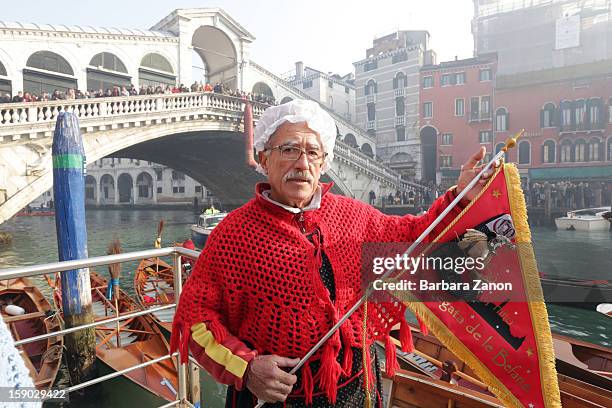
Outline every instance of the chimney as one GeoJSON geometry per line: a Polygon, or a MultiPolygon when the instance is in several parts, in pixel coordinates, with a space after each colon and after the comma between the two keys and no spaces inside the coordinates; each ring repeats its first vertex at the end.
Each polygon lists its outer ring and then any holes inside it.
{"type": "Polygon", "coordinates": [[[302,78],[304,74],[304,65],[302,61],[297,61],[299,62],[295,62],[295,76],[296,80],[302,79],[302,78]]]}

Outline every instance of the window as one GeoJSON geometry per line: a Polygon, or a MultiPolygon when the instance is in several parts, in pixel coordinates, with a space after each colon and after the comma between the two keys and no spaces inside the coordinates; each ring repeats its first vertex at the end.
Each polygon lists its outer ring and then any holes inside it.
{"type": "Polygon", "coordinates": [[[441,76],[440,83],[441,86],[448,86],[452,84],[451,75],[452,74],[445,74],[441,76]]]}
{"type": "Polygon", "coordinates": [[[464,116],[465,112],[464,101],[465,103],[464,99],[455,99],[455,116],[464,116]]]}
{"type": "Polygon", "coordinates": [[[394,77],[393,82],[393,88],[396,89],[401,88],[405,88],[406,86],[406,75],[400,72],[394,77]]]}
{"type": "Polygon", "coordinates": [[[575,147],[575,151],[574,160],[577,162],[584,162],[586,158],[586,142],[582,139],[580,139],[576,141],[575,147]]]}
{"type": "Polygon", "coordinates": [[[540,121],[540,125],[542,128],[553,127],[554,125],[555,105],[552,103],[548,103],[544,105],[544,107],[541,112],[540,121]]]}
{"type": "Polygon", "coordinates": [[[602,111],[602,102],[600,98],[592,98],[587,102],[588,110],[588,115],[587,119],[590,125],[590,129],[598,129],[603,128],[602,111]]]}
{"type": "Polygon", "coordinates": [[[347,86],[345,86],[344,89],[345,93],[348,94],[350,93],[350,88],[347,86]]]}
{"type": "Polygon", "coordinates": [[[431,76],[425,76],[427,77],[423,77],[422,87],[425,88],[432,88],[434,85],[433,77],[431,76]]]}
{"type": "Polygon", "coordinates": [[[433,116],[433,103],[431,102],[425,102],[423,105],[423,117],[426,118],[432,118],[433,116]]]}
{"type": "Polygon", "coordinates": [[[312,80],[308,80],[303,82],[303,89],[307,89],[312,87],[313,86],[313,82],[312,80]]]}
{"type": "Polygon", "coordinates": [[[377,60],[372,60],[374,61],[370,61],[365,64],[364,65],[364,72],[367,72],[372,70],[377,69],[377,60]]]}
{"type": "Polygon", "coordinates": [[[373,103],[369,103],[367,106],[367,115],[368,121],[372,121],[376,119],[376,113],[375,104],[373,103]]]}
{"type": "Polygon", "coordinates": [[[565,163],[573,161],[572,157],[572,145],[571,141],[567,140],[565,140],[561,143],[560,150],[560,161],[561,163],[565,163]]]}
{"type": "Polygon", "coordinates": [[[161,194],[163,190],[163,188],[161,187],[157,187],[157,194],[161,194]]]}
{"type": "Polygon", "coordinates": [[[490,130],[486,130],[484,131],[480,131],[479,134],[479,143],[488,143],[492,142],[493,138],[492,137],[492,131],[490,130]]]}
{"type": "Polygon", "coordinates": [[[162,181],[163,177],[163,172],[161,168],[154,168],[154,169],[156,176],[156,180],[158,181],[162,181]]]}
{"type": "Polygon", "coordinates": [[[328,80],[328,86],[329,88],[333,88],[333,82],[332,80],[328,80]]]}
{"type": "Polygon", "coordinates": [[[373,80],[372,79],[368,81],[365,87],[365,95],[368,96],[366,95],[376,94],[377,92],[377,83],[373,80]]]}
{"type": "Polygon", "coordinates": [[[440,158],[440,167],[444,168],[446,167],[447,168],[452,166],[452,156],[448,155],[441,155],[440,158]]]}
{"type": "Polygon", "coordinates": [[[396,140],[399,141],[404,141],[406,140],[405,135],[405,127],[403,126],[399,126],[397,127],[396,128],[396,140]]]}
{"type": "Polygon", "coordinates": [[[460,85],[465,83],[465,73],[461,72],[462,73],[456,73],[455,76],[455,84],[460,85]]]}
{"type": "Polygon", "coordinates": [[[490,108],[490,96],[483,96],[480,98],[481,118],[484,118],[482,119],[490,118],[491,109],[490,108]]]}
{"type": "Polygon", "coordinates": [[[554,163],[555,161],[555,143],[554,141],[548,140],[548,141],[544,142],[542,150],[542,162],[545,163],[554,163]]]}
{"type": "Polygon", "coordinates": [[[185,187],[183,186],[177,186],[173,187],[173,193],[176,194],[184,194],[185,190],[185,187]]]}
{"type": "Polygon", "coordinates": [[[178,187],[174,186],[176,187],[173,187],[173,194],[177,194],[178,192],[178,187]]]}
{"type": "Polygon", "coordinates": [[[480,117],[479,113],[480,101],[479,97],[471,97],[470,102],[470,119],[473,120],[478,120],[480,117]]]}
{"type": "Polygon", "coordinates": [[[572,103],[569,101],[565,101],[560,104],[561,114],[561,124],[563,128],[567,128],[571,126],[572,124],[572,103]]]}
{"type": "Polygon", "coordinates": [[[398,97],[397,99],[396,97],[396,116],[404,116],[405,114],[405,107],[404,100],[402,97],[398,97]]]}
{"type": "Polygon", "coordinates": [[[506,109],[504,108],[498,108],[496,111],[496,131],[507,131],[508,129],[508,114],[506,109]]]}
{"type": "Polygon", "coordinates": [[[394,55],[393,54],[392,61],[393,64],[408,60],[407,59],[407,54],[405,51],[394,55]]]}
{"type": "Polygon", "coordinates": [[[518,163],[521,164],[529,164],[530,162],[530,143],[526,141],[523,141],[519,143],[518,152],[518,163]]]}
{"type": "Polygon", "coordinates": [[[178,171],[174,170],[172,170],[172,180],[183,180],[185,179],[185,175],[182,173],[178,171]]]}
{"type": "Polygon", "coordinates": [[[585,101],[583,100],[577,100],[575,103],[575,111],[574,109],[575,117],[575,124],[578,126],[584,125],[586,117],[586,110],[585,101]]]}
{"type": "Polygon", "coordinates": [[[603,146],[600,140],[596,138],[594,138],[589,141],[588,150],[588,160],[591,161],[601,161],[603,158],[602,152],[603,146]]]}
{"type": "Polygon", "coordinates": [[[450,133],[444,133],[446,134],[442,134],[442,140],[441,144],[444,145],[452,145],[453,143],[453,135],[450,133]]]}
{"type": "Polygon", "coordinates": [[[202,186],[200,186],[196,185],[195,188],[195,193],[201,193],[202,191],[202,186]]]}
{"type": "Polygon", "coordinates": [[[479,72],[479,80],[482,81],[490,81],[492,78],[492,74],[491,69],[481,69],[479,72]]]}

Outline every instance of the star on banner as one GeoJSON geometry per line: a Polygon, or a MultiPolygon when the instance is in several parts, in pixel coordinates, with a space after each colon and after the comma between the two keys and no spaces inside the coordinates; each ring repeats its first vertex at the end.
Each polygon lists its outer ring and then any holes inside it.
{"type": "Polygon", "coordinates": [[[492,191],[492,195],[496,198],[498,198],[502,195],[500,191],[496,189],[492,191]]]}
{"type": "Polygon", "coordinates": [[[527,354],[530,358],[533,354],[533,350],[530,348],[529,347],[526,351],[527,354]]]}

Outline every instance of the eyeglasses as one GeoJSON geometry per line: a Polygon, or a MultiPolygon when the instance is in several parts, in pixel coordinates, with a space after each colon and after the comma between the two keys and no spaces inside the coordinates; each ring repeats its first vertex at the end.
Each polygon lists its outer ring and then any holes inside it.
{"type": "Polygon", "coordinates": [[[282,160],[289,161],[296,161],[300,159],[303,153],[305,154],[308,162],[312,164],[322,164],[324,160],[328,153],[324,152],[319,149],[306,149],[293,145],[279,145],[265,149],[265,151],[270,151],[278,149],[280,153],[282,160]]]}

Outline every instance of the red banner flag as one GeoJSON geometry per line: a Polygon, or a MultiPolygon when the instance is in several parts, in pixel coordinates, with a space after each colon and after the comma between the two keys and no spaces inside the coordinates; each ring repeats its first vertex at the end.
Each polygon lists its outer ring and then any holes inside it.
{"type": "MultiPolygon", "coordinates": [[[[529,230],[526,208],[517,168],[512,164],[503,164],[497,170],[483,190],[435,240],[435,245],[452,242],[463,250],[472,250],[478,241],[486,243],[483,248],[487,255],[486,268],[480,271],[476,279],[468,273],[460,275],[459,281],[479,281],[484,287],[463,298],[462,292],[456,290],[449,296],[447,290],[443,299],[431,293],[413,292],[419,301],[406,302],[437,338],[474,370],[506,406],[534,408],[561,407],[551,334],[529,230]]],[[[436,288],[441,293],[445,289],[436,288]]]]}

